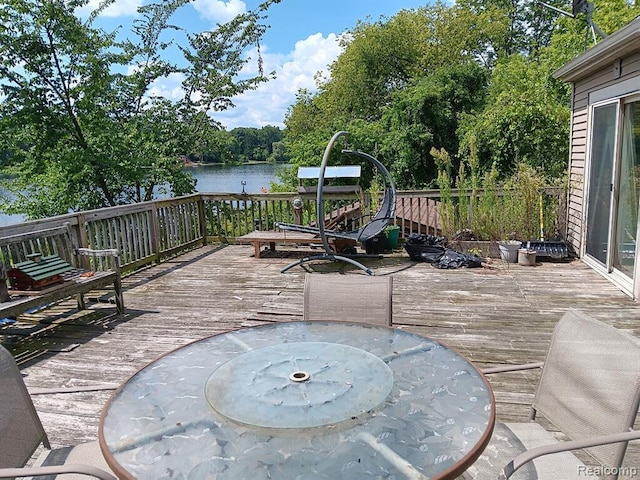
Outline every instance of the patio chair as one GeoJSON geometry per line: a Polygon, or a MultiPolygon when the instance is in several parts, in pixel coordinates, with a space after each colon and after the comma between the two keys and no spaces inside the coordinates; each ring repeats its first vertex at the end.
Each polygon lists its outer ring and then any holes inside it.
{"type": "Polygon", "coordinates": [[[325,172],[329,156],[335,142],[339,137],[349,135],[342,131],[334,134],[325,150],[319,173],[316,203],[317,219],[316,226],[306,226],[284,223],[276,223],[277,227],[281,229],[314,234],[319,235],[325,250],[322,254],[306,257],[290,264],[281,270],[282,273],[295,266],[314,260],[345,261],[363,270],[369,275],[374,274],[370,269],[353,259],[342,255],[336,255],[329,245],[328,238],[335,238],[360,242],[365,242],[382,233],[385,227],[392,224],[395,220],[395,214],[397,194],[393,180],[390,173],[378,159],[364,152],[343,149],[341,153],[349,155],[354,155],[365,159],[374,165],[381,174],[384,184],[384,192],[382,201],[376,213],[357,229],[349,231],[326,229],[324,223],[323,188],[325,172]]]}
{"type": "Polygon", "coordinates": [[[304,321],[321,320],[339,320],[368,323],[386,326],[392,326],[392,300],[393,276],[377,276],[307,273],[305,277],[304,290],[304,321]]]}
{"type": "Polygon", "coordinates": [[[66,479],[94,477],[104,480],[116,480],[115,476],[107,471],[109,469],[101,453],[97,442],[86,443],[71,447],[52,449],[49,441],[34,406],[30,395],[24,383],[19,369],[11,353],[0,345],[0,397],[2,404],[0,411],[0,478],[26,477],[62,474],[80,474],[61,477],[66,479]],[[32,467],[24,467],[41,443],[46,449],[32,467]]]}
{"type": "MultiPolygon", "coordinates": [[[[640,339],[594,319],[580,311],[571,309],[562,318],[555,327],[532,406],[531,421],[540,413],[560,432],[554,435],[535,422],[497,424],[490,443],[478,461],[465,473],[464,478],[502,478],[554,480],[559,479],[583,479],[590,475],[588,468],[570,451],[583,450],[606,470],[607,478],[616,479],[626,451],[628,441],[640,439],[640,432],[632,430],[640,403],[640,339]]],[[[484,374],[490,374],[518,370],[517,365],[484,369],[484,374]]],[[[522,368],[533,368],[542,364],[527,364],[522,368]]]]}

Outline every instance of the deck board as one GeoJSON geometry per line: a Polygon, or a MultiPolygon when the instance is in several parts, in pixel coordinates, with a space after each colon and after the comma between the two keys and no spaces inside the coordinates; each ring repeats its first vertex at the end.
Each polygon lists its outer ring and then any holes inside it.
{"type": "MultiPolygon", "coordinates": [[[[0,329],[0,340],[22,361],[21,368],[28,386],[49,387],[88,384],[99,382],[120,383],[158,356],[194,340],[233,329],[271,322],[301,320],[304,268],[296,267],[283,274],[279,270],[296,258],[276,254],[257,259],[252,256],[253,246],[233,245],[228,247],[208,246],[194,250],[162,264],[140,271],[123,279],[127,312],[123,317],[114,316],[115,306],[109,303],[94,304],[90,310],[78,312],[72,300],[43,312],[23,317],[30,322],[0,329]]],[[[394,326],[432,337],[459,352],[480,366],[508,363],[525,363],[543,360],[553,327],[568,307],[580,308],[597,318],[640,337],[640,305],[580,261],[544,262],[535,267],[502,264],[499,260],[482,269],[439,270],[427,264],[411,262],[404,254],[364,260],[377,275],[394,275],[394,326]]],[[[96,439],[100,410],[110,396],[107,391],[33,397],[53,446],[62,446],[96,439]]],[[[491,376],[499,419],[525,421],[539,371],[528,371],[491,376]]],[[[351,275],[364,274],[346,264],[316,263],[308,266],[317,272],[344,271],[351,275]]],[[[630,446],[626,465],[640,465],[640,444],[630,446]]]]}

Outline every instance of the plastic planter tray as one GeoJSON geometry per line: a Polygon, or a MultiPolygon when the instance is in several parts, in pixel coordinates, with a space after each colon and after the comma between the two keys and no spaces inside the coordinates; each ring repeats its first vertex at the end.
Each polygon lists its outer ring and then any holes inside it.
{"type": "Polygon", "coordinates": [[[536,251],[537,256],[556,258],[567,258],[569,255],[566,243],[562,241],[530,241],[526,242],[523,242],[523,247],[536,251]]]}

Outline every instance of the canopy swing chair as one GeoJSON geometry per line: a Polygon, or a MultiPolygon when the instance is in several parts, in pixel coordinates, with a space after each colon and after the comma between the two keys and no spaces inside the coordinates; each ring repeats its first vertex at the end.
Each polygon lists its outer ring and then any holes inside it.
{"type": "Polygon", "coordinates": [[[317,260],[340,261],[349,263],[364,271],[369,275],[373,275],[373,271],[356,260],[347,256],[336,254],[329,244],[328,238],[344,239],[359,242],[364,242],[382,233],[385,227],[393,223],[395,219],[396,197],[396,189],[392,178],[389,172],[382,163],[372,156],[363,152],[345,149],[341,150],[341,154],[352,155],[366,159],[374,165],[381,174],[384,184],[384,196],[376,213],[365,224],[354,230],[346,231],[325,228],[323,201],[323,188],[325,177],[325,172],[330,153],[337,139],[342,136],[347,136],[349,132],[339,131],[330,140],[325,150],[319,172],[316,201],[317,221],[317,227],[283,223],[276,223],[278,229],[317,234],[321,239],[324,251],[323,253],[303,258],[287,266],[280,271],[283,273],[298,265],[317,260]]]}

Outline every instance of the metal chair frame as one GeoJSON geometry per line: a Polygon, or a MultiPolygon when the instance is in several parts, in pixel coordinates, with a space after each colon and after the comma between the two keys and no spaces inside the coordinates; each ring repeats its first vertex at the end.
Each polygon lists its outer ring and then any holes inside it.
{"type": "MultiPolygon", "coordinates": [[[[588,316],[581,311],[570,308],[556,326],[545,362],[539,362],[520,365],[508,365],[482,369],[483,374],[493,374],[531,369],[542,368],[542,373],[531,409],[530,421],[534,420],[539,412],[570,439],[528,449],[513,456],[500,473],[499,479],[508,479],[517,471],[535,459],[546,455],[583,449],[599,463],[618,472],[622,464],[628,441],[640,440],[640,431],[632,430],[640,404],[640,340],[588,316]],[[609,373],[596,375],[593,365],[605,372],[611,368],[610,361],[620,360],[621,351],[629,355],[628,364],[620,375],[613,375],[609,373]],[[608,410],[602,412],[590,407],[607,405],[608,410]],[[608,395],[607,403],[597,396],[608,395]],[[608,353],[612,358],[603,358],[608,353]],[[574,411],[567,405],[573,405],[574,411]],[[582,406],[578,406],[578,398],[582,406]]],[[[618,477],[617,473],[606,476],[612,480],[618,477]]],[[[466,473],[463,478],[472,478],[466,473]]]]}
{"type": "MultiPolygon", "coordinates": [[[[58,450],[52,450],[49,440],[34,406],[30,394],[25,385],[18,367],[11,353],[0,345],[0,394],[3,400],[3,409],[0,415],[0,424],[2,428],[2,437],[0,443],[0,478],[7,478],[41,476],[73,473],[108,480],[117,480],[112,474],[94,465],[69,463],[62,465],[24,467],[41,443],[50,452],[60,453],[58,450]]],[[[65,393],[75,391],[86,391],[104,389],[111,389],[111,386],[105,385],[82,388],[66,388],[49,390],[39,389],[38,394],[49,393],[65,393]]],[[[93,448],[86,448],[82,452],[83,456],[89,452],[93,452],[93,448]]],[[[90,444],[83,444],[83,447],[93,446],[90,444]]]]}

